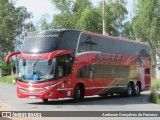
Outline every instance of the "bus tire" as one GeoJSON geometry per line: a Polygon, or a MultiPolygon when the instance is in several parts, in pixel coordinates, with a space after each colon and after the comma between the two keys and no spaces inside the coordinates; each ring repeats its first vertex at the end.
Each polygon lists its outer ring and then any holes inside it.
{"type": "Polygon", "coordinates": [[[83,99],[84,99],[84,92],[82,88],[81,89],[80,85],[77,85],[74,90],[74,94],[73,98],[74,102],[78,102],[83,99]]]}
{"type": "Polygon", "coordinates": [[[43,99],[41,100],[45,103],[48,103],[48,99],[43,99]]]}
{"type": "Polygon", "coordinates": [[[127,87],[126,96],[129,97],[133,96],[134,92],[134,87],[130,82],[127,87]]]}
{"type": "Polygon", "coordinates": [[[137,83],[134,90],[134,94],[135,96],[139,96],[140,94],[140,92],[141,88],[139,83],[137,83]]]}

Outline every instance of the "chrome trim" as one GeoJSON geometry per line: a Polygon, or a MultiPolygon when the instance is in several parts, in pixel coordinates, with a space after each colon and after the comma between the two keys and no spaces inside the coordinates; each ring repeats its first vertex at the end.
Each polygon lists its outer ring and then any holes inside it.
{"type": "Polygon", "coordinates": [[[94,89],[107,88],[126,88],[126,86],[106,86],[102,87],[89,87],[84,89],[94,89]]]}
{"type": "Polygon", "coordinates": [[[149,84],[145,84],[145,86],[152,86],[149,84]]]}
{"type": "Polygon", "coordinates": [[[77,57],[78,56],[90,53],[98,53],[99,54],[103,52],[95,51],[83,51],[85,52],[77,53],[77,57]]]}
{"type": "Polygon", "coordinates": [[[65,90],[73,90],[73,88],[62,88],[64,89],[59,88],[56,90],[60,91],[65,90]]]}
{"type": "Polygon", "coordinates": [[[35,88],[31,87],[27,88],[21,87],[19,89],[25,92],[40,92],[44,91],[44,88],[35,88]]]}
{"type": "MultiPolygon", "coordinates": [[[[17,88],[25,92],[43,92],[43,91],[54,87],[62,83],[62,80],[61,82],[48,86],[46,86],[42,88],[35,88],[31,86],[32,87],[26,88],[25,88],[21,86],[17,85],[17,88]]],[[[33,84],[32,83],[32,85],[33,85],[33,84]]]]}
{"type": "Polygon", "coordinates": [[[76,53],[75,54],[77,57],[78,49],[78,48],[80,40],[82,33],[83,33],[85,32],[81,32],[78,39],[76,49],[76,53]]]}
{"type": "Polygon", "coordinates": [[[62,83],[62,81],[60,82],[49,86],[45,86],[44,89],[49,89],[54,87],[62,83]]]}

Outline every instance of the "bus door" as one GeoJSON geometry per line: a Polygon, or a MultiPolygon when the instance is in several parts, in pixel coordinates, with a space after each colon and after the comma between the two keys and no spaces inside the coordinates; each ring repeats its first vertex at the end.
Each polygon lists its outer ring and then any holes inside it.
{"type": "Polygon", "coordinates": [[[57,57],[56,73],[56,78],[57,84],[60,84],[57,87],[58,94],[58,98],[62,98],[67,96],[70,97],[71,95],[71,90],[70,86],[71,82],[70,76],[72,67],[72,59],[68,56],[70,55],[65,55],[63,56],[57,57]]]}
{"type": "Polygon", "coordinates": [[[151,82],[150,73],[150,68],[146,68],[142,67],[140,69],[141,72],[139,73],[141,73],[141,77],[139,78],[141,78],[142,90],[149,89],[150,87],[151,82]]]}
{"type": "Polygon", "coordinates": [[[140,69],[140,76],[142,87],[141,85],[142,89],[143,90],[148,89],[149,86],[150,88],[150,81],[151,83],[150,79],[151,81],[150,74],[150,68],[146,68],[142,67],[140,69]]]}

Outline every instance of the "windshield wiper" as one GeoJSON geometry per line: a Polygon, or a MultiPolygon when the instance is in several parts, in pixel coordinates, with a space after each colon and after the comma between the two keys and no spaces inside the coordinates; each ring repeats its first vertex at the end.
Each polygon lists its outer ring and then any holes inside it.
{"type": "Polygon", "coordinates": [[[36,60],[33,65],[33,75],[34,73],[34,68],[38,62],[40,60],[36,60]]]}

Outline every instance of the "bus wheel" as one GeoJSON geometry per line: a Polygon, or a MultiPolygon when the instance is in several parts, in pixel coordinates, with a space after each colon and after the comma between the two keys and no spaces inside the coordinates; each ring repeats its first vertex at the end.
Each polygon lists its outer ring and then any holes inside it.
{"type": "Polygon", "coordinates": [[[140,95],[140,91],[141,87],[140,89],[140,84],[137,83],[134,90],[134,95],[136,96],[140,95]]]}
{"type": "Polygon", "coordinates": [[[134,91],[133,85],[130,83],[129,82],[127,89],[126,96],[127,96],[129,97],[133,95],[134,91]]]}
{"type": "Polygon", "coordinates": [[[73,95],[74,102],[79,102],[80,99],[81,101],[84,97],[84,92],[83,88],[78,85],[77,85],[74,91],[74,97],[73,95]]]}
{"type": "Polygon", "coordinates": [[[45,103],[48,103],[48,99],[43,99],[41,100],[45,103]]]}

